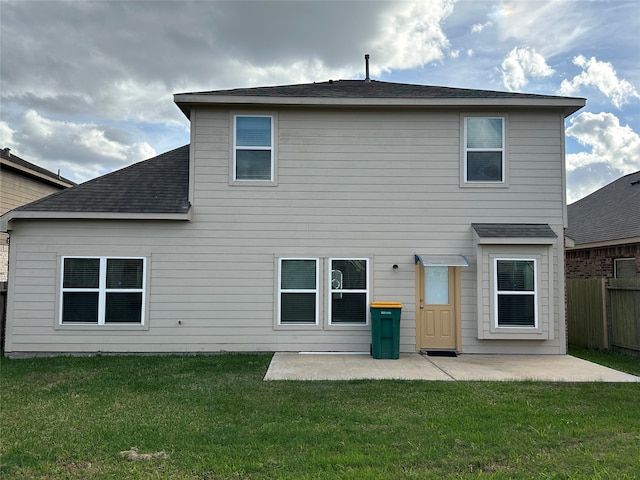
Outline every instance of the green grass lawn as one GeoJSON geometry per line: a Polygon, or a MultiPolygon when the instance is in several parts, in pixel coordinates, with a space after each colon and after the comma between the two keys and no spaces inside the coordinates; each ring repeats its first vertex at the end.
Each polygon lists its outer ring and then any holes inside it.
{"type": "Polygon", "coordinates": [[[631,479],[640,476],[640,384],[497,382],[355,381],[343,382],[262,382],[271,355],[219,355],[215,356],[119,356],[2,360],[0,424],[1,478],[76,479],[128,478],[223,479],[417,479],[466,478],[631,479]],[[137,446],[133,461],[119,453],[137,446]]]}

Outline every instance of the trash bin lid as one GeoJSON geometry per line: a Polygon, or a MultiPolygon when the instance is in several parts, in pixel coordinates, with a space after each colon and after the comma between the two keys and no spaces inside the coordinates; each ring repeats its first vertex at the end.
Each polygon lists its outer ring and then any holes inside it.
{"type": "Polygon", "coordinates": [[[380,301],[376,302],[371,302],[370,305],[371,308],[402,308],[402,303],[398,302],[389,302],[380,301]]]}

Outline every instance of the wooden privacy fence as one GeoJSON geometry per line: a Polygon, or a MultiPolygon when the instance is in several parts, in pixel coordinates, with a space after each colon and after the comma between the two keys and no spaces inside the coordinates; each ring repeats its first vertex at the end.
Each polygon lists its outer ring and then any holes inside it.
{"type": "Polygon", "coordinates": [[[640,279],[609,279],[608,286],[605,278],[599,279],[568,279],[566,283],[567,287],[567,308],[568,338],[570,344],[595,349],[617,349],[634,352],[640,354],[640,279]]]}

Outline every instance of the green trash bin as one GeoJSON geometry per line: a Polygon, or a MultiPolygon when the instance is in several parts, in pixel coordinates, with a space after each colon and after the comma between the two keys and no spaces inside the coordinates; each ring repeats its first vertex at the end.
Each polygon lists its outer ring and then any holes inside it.
{"type": "Polygon", "coordinates": [[[400,327],[400,321],[402,304],[398,302],[371,302],[370,307],[372,326],[372,335],[371,353],[374,359],[399,359],[400,327]]]}

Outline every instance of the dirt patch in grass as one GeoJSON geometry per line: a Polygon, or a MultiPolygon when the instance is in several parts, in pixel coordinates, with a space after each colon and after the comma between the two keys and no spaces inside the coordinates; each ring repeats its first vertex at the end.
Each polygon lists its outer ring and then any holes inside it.
{"type": "Polygon", "coordinates": [[[163,459],[168,458],[168,455],[163,451],[151,453],[139,453],[138,448],[136,447],[131,447],[131,449],[127,451],[121,451],[119,456],[126,458],[130,461],[143,461],[155,459],[163,459]]]}

